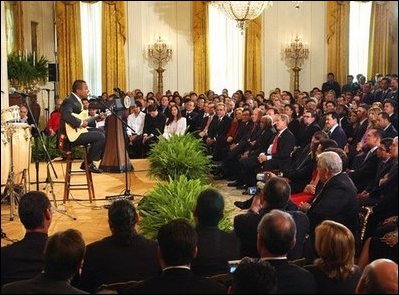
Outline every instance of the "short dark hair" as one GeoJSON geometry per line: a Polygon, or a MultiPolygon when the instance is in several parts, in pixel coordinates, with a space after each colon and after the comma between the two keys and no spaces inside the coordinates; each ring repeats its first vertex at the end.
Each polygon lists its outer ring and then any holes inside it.
{"type": "Polygon", "coordinates": [[[370,128],[368,132],[374,131],[373,132],[375,137],[377,137],[381,140],[383,139],[385,134],[384,130],[383,130],[380,128],[370,128]]]}
{"type": "Polygon", "coordinates": [[[328,117],[326,116],[331,115],[332,118],[338,121],[339,119],[339,115],[336,111],[333,111],[325,113],[325,117],[328,117]]]}
{"type": "Polygon", "coordinates": [[[390,117],[388,113],[386,112],[381,112],[377,115],[380,115],[382,119],[383,117],[384,120],[388,120],[389,122],[390,118],[390,117]]]}
{"type": "Polygon", "coordinates": [[[132,242],[134,225],[136,224],[137,218],[137,213],[135,208],[132,203],[128,200],[117,200],[112,203],[108,211],[108,217],[112,234],[121,244],[131,244],[132,242]]]}
{"type": "Polygon", "coordinates": [[[45,264],[44,268],[47,275],[54,279],[61,280],[71,279],[78,270],[84,257],[85,251],[85,244],[81,234],[78,230],[73,229],[69,229],[62,232],[57,232],[48,239],[44,252],[45,258],[45,264]]]}
{"type": "Polygon", "coordinates": [[[257,229],[259,238],[262,243],[267,249],[271,254],[278,255],[282,255],[287,254],[292,247],[295,240],[296,232],[296,226],[295,222],[290,214],[286,212],[279,210],[273,210],[264,215],[259,224],[257,229]]]}
{"type": "Polygon", "coordinates": [[[391,147],[393,143],[393,138],[385,138],[381,140],[380,144],[385,146],[385,147],[387,150],[387,152],[390,151],[391,147]]]}
{"type": "Polygon", "coordinates": [[[42,226],[45,217],[45,213],[47,209],[51,208],[51,204],[47,196],[44,192],[38,191],[32,191],[23,195],[19,201],[18,212],[21,221],[25,228],[29,230],[33,230],[38,228],[42,226]]]}
{"type": "Polygon", "coordinates": [[[142,105],[142,103],[140,101],[136,100],[135,103],[135,104],[141,111],[142,105]]]}
{"type": "Polygon", "coordinates": [[[147,110],[148,114],[150,112],[157,111],[157,106],[154,104],[152,104],[148,106],[147,110]]]}
{"type": "Polygon", "coordinates": [[[199,224],[207,226],[217,226],[219,222],[223,216],[224,206],[224,199],[222,195],[219,191],[210,188],[203,191],[199,194],[195,211],[199,224]]]}
{"type": "Polygon", "coordinates": [[[76,93],[77,90],[82,88],[83,84],[87,84],[86,81],[82,80],[75,80],[72,86],[72,92],[76,93]]]}
{"type": "Polygon", "coordinates": [[[383,105],[385,105],[387,103],[391,104],[392,107],[396,107],[396,103],[395,100],[391,99],[386,99],[383,101],[383,105]]]}
{"type": "Polygon", "coordinates": [[[272,177],[265,185],[263,191],[263,199],[266,201],[268,209],[284,209],[286,206],[290,197],[291,191],[290,186],[287,181],[283,178],[277,177],[272,177]]]}
{"type": "Polygon", "coordinates": [[[233,285],[232,283],[233,294],[275,294],[277,290],[277,273],[275,269],[268,261],[264,260],[254,259],[246,257],[241,260],[238,266],[233,275],[233,285]]]}
{"type": "Polygon", "coordinates": [[[185,265],[191,263],[194,257],[194,253],[196,248],[198,239],[197,234],[194,228],[184,219],[176,219],[171,221],[164,225],[159,229],[157,237],[160,250],[163,260],[167,266],[185,265]]]}
{"type": "Polygon", "coordinates": [[[319,145],[321,145],[321,149],[323,152],[328,148],[337,148],[338,146],[337,142],[334,140],[328,138],[326,139],[322,139],[319,141],[319,145]]]}

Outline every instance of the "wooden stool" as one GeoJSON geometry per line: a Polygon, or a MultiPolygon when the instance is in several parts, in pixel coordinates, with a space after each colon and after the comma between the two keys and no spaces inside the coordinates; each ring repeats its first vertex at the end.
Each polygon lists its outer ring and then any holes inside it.
{"type": "Polygon", "coordinates": [[[95,199],[95,196],[91,171],[89,170],[87,158],[87,152],[89,145],[82,145],[78,146],[83,150],[83,159],[85,167],[85,170],[72,170],[72,166],[73,160],[72,153],[65,153],[67,163],[65,177],[64,196],[63,201],[64,203],[69,200],[69,196],[70,190],[88,190],[90,203],[92,203],[92,200],[95,199]],[[86,174],[86,183],[71,184],[71,176],[79,174],[86,174]]]}

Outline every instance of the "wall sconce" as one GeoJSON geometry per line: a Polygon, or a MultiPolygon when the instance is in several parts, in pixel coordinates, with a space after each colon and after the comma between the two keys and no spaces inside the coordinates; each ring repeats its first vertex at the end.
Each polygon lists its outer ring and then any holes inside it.
{"type": "Polygon", "coordinates": [[[163,72],[166,70],[162,67],[171,59],[172,54],[172,50],[169,45],[164,42],[160,36],[159,36],[156,42],[152,44],[149,45],[148,51],[148,55],[152,60],[156,67],[156,69],[155,69],[158,74],[157,85],[158,89],[156,90],[160,93],[163,94],[163,72]]]}
{"type": "Polygon", "coordinates": [[[300,67],[308,57],[310,51],[302,41],[300,37],[296,36],[296,37],[284,50],[287,61],[294,73],[294,89],[299,89],[299,73],[301,69],[301,67],[300,67]]]}

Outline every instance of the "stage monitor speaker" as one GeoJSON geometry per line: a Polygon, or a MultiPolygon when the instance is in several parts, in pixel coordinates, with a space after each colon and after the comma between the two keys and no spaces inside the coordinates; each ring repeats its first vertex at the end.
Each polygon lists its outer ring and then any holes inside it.
{"type": "Polygon", "coordinates": [[[58,64],[54,63],[49,63],[48,66],[48,81],[51,82],[58,82],[58,76],[59,78],[58,71],[58,64]]]}

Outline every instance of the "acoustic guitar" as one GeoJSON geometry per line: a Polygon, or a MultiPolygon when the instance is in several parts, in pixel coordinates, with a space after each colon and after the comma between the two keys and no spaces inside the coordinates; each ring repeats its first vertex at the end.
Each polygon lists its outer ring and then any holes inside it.
{"type": "MultiPolygon", "coordinates": [[[[66,130],[66,134],[70,142],[74,142],[81,134],[88,132],[88,131],[87,127],[81,127],[75,128],[70,125],[70,124],[66,123],[65,126],[66,130]]],[[[87,120],[89,124],[93,122],[99,117],[107,117],[112,114],[110,110],[106,110],[105,113],[101,113],[94,116],[93,117],[89,116],[88,112],[87,110],[83,110],[80,114],[72,113],[72,115],[82,121],[87,120]]]]}

